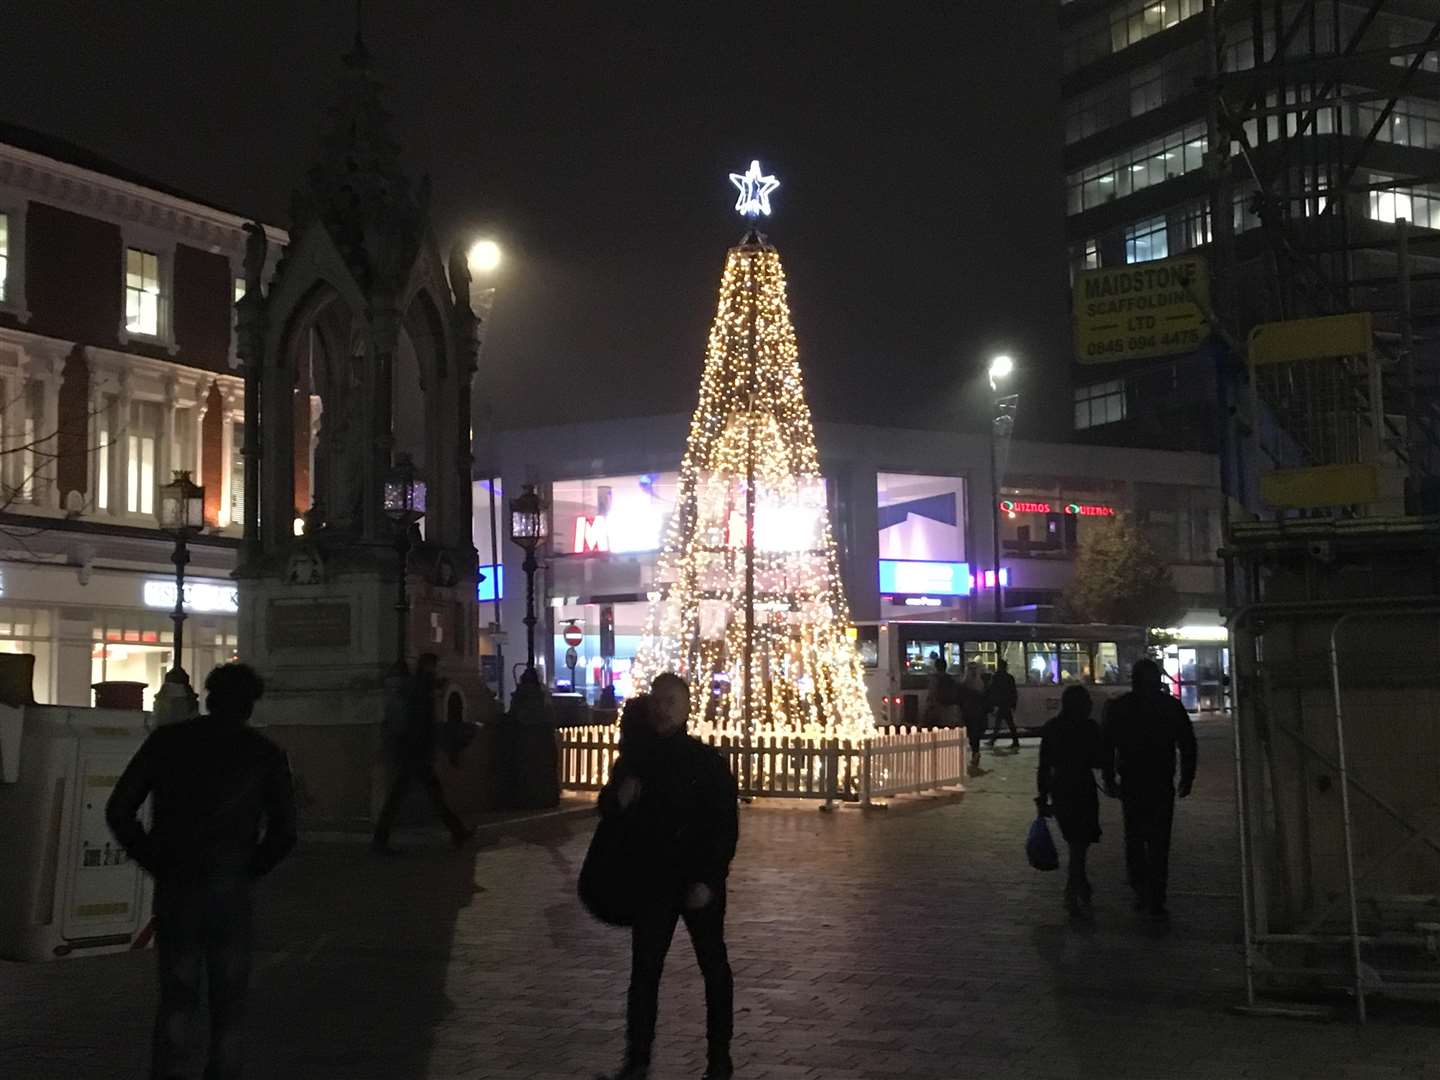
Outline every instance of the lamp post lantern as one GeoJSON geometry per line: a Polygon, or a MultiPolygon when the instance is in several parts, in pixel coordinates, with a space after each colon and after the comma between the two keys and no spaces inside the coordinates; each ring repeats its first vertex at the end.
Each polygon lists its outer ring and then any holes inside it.
{"type": "Polygon", "coordinates": [[[535,551],[543,542],[548,532],[548,507],[538,493],[534,484],[525,484],[521,494],[510,501],[511,525],[511,539],[526,553],[522,568],[526,574],[527,591],[525,624],[527,635],[527,667],[520,680],[522,685],[539,686],[539,677],[535,665],[535,573],[538,568],[535,551]]]}
{"type": "Polygon", "coordinates": [[[397,649],[392,674],[408,675],[407,652],[407,636],[409,609],[407,570],[412,528],[426,515],[426,485],[407,454],[400,453],[385,478],[383,494],[383,511],[396,527],[395,539],[398,558],[398,589],[395,607],[397,615],[397,649]]]}
{"type": "Polygon", "coordinates": [[[992,392],[992,414],[990,438],[992,544],[992,584],[993,618],[996,623],[1002,622],[1004,606],[1001,559],[1000,510],[1001,488],[1004,470],[1000,458],[1000,445],[1012,436],[1018,394],[1005,392],[1005,388],[1015,369],[1014,361],[1009,355],[1001,354],[991,358],[987,373],[990,388],[992,392]]]}
{"type": "Polygon", "coordinates": [[[172,665],[157,696],[156,710],[164,721],[182,719],[194,713],[195,697],[183,664],[184,627],[185,569],[189,561],[188,542],[204,529],[204,488],[193,483],[189,470],[175,470],[171,482],[160,486],[156,516],[160,529],[174,538],[175,546],[171,559],[175,569],[175,604],[171,614],[173,629],[172,665]]]}

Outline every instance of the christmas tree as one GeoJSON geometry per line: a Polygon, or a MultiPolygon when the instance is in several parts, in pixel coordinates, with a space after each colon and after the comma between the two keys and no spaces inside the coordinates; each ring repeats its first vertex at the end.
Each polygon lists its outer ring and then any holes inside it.
{"type": "MultiPolygon", "coordinates": [[[[874,730],[856,650],[846,634],[849,616],[840,580],[809,408],[805,401],[798,349],[786,298],[785,279],[778,252],[753,226],[728,255],[680,476],[680,490],[659,563],[648,626],[633,667],[638,687],[663,670],[678,673],[692,685],[692,726],[708,732],[858,737],[874,730]]],[[[778,184],[753,161],[749,173],[730,176],[741,193],[736,209],[752,218],[769,213],[769,194],[778,184]]]]}

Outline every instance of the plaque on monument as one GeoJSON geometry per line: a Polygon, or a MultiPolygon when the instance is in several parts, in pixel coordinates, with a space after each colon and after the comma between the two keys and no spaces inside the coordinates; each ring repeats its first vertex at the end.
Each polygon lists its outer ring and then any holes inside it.
{"type": "Polygon", "coordinates": [[[351,640],[350,603],[345,600],[314,600],[294,601],[272,600],[267,611],[267,636],[269,648],[322,647],[348,648],[351,640]]]}

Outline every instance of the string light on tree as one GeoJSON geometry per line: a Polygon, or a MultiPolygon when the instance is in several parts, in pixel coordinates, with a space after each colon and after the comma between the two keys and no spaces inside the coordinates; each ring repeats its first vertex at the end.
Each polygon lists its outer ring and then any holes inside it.
{"type": "MultiPolygon", "coordinates": [[[[753,229],[728,252],[680,477],[680,491],[657,568],[656,593],[633,671],[640,686],[662,671],[675,671],[692,684],[692,723],[699,731],[859,738],[875,730],[856,650],[846,633],[849,622],[814,438],[778,251],[753,229]]],[[[735,209],[748,217],[769,213],[768,195],[779,183],[752,162],[748,175],[731,175],[742,196],[735,209]]]]}

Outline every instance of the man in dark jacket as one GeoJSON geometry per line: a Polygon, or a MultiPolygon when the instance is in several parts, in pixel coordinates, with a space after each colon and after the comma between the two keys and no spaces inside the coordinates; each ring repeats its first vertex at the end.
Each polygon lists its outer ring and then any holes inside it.
{"type": "Polygon", "coordinates": [[[627,1003],[627,1048],[625,1062],[611,1080],[643,1080],[647,1078],[656,1024],[661,973],[677,922],[684,919],[705,983],[708,1053],[705,1080],[728,1080],[734,1074],[729,1053],[733,1026],[733,982],[724,936],[727,876],[738,838],[737,784],[724,759],[713,749],[684,733],[689,711],[689,686],[678,676],[664,672],[652,682],[647,720],[650,731],[625,731],[627,767],[617,769],[599,798],[602,815],[626,815],[638,861],[638,907],[632,931],[632,968],[627,1003]]]}
{"type": "Polygon", "coordinates": [[[1182,704],[1163,689],[1159,666],[1153,660],[1141,659],[1132,670],[1132,691],[1113,701],[1105,713],[1103,771],[1107,794],[1122,799],[1127,874],[1138,910],[1148,910],[1153,917],[1165,919],[1170,845],[1176,794],[1183,798],[1190,794],[1197,766],[1197,746],[1190,717],[1182,704]],[[1178,754],[1180,776],[1178,789],[1174,780],[1178,754]]]}
{"type": "Polygon", "coordinates": [[[269,871],[292,849],[296,839],[296,813],[289,767],[284,752],[246,724],[264,687],[252,668],[234,662],[214,669],[205,681],[207,715],[156,729],[145,741],[120,778],[106,807],[107,822],[120,844],[155,880],[155,915],[160,1001],[153,1039],[152,1080],[178,1078],[188,1029],[200,1006],[202,971],[207,988],[211,1030],[206,1080],[228,1080],[239,1076],[242,1014],[252,955],[251,883],[269,871]],[[152,825],[148,833],[136,816],[148,796],[152,801],[152,825]]]}
{"type": "Polygon", "coordinates": [[[418,658],[416,670],[407,687],[404,708],[404,725],[391,748],[394,777],[377,821],[372,838],[372,850],[382,854],[391,854],[389,839],[394,820],[412,784],[421,784],[451,835],[453,843],[459,848],[475,834],[451,809],[445,799],[443,788],[435,771],[436,737],[435,710],[438,682],[436,672],[439,658],[433,653],[425,653],[418,658]]]}
{"type": "Polygon", "coordinates": [[[1014,719],[1015,710],[1018,704],[1018,689],[1015,679],[1010,673],[1006,659],[1000,659],[986,692],[987,711],[994,709],[995,727],[990,733],[989,744],[993,750],[999,735],[1002,721],[1007,725],[1012,739],[1012,748],[1018,750],[1020,743],[1014,719]]]}

